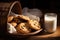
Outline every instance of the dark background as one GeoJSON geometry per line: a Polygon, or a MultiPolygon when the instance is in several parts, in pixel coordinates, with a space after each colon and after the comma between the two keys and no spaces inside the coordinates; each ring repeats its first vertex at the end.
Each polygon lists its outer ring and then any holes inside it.
{"type": "MultiPolygon", "coordinates": [[[[46,10],[48,13],[48,11],[53,12],[59,12],[60,14],[60,1],[58,0],[49,0],[51,1],[47,0],[19,0],[17,1],[21,1],[20,2],[22,6],[22,8],[25,7],[33,8],[37,8],[42,10],[46,10]]],[[[0,0],[0,2],[7,2],[16,1],[16,0],[0,0]]]]}

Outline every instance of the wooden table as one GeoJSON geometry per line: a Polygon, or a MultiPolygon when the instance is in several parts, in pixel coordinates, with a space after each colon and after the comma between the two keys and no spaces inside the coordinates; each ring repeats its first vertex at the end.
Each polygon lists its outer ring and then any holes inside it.
{"type": "MultiPolygon", "coordinates": [[[[42,33],[41,31],[38,35],[34,35],[24,39],[21,39],[22,40],[59,40],[60,38],[60,26],[58,26],[56,32],[55,32],[51,34],[46,33],[42,31],[42,33]]],[[[0,38],[0,40],[5,40],[6,38],[0,38]]],[[[10,39],[12,39],[11,37],[10,39]]],[[[7,38],[7,39],[8,39],[9,38],[7,38]]],[[[15,39],[16,39],[16,38],[15,37],[15,39]]],[[[20,37],[19,39],[20,40],[20,37]]]]}
{"type": "Polygon", "coordinates": [[[60,39],[60,26],[58,26],[56,32],[55,32],[51,34],[47,34],[42,32],[42,35],[31,36],[31,37],[27,39],[29,40],[56,40],[60,39]]]}

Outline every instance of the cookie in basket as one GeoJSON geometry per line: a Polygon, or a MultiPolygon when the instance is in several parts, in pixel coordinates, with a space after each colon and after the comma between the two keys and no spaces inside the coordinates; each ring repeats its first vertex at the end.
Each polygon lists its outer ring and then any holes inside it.
{"type": "Polygon", "coordinates": [[[18,33],[22,33],[25,34],[30,33],[30,30],[27,28],[26,23],[21,23],[17,25],[16,29],[18,33]]]}
{"type": "Polygon", "coordinates": [[[30,28],[34,29],[35,30],[40,30],[41,27],[40,26],[39,22],[35,20],[30,20],[28,23],[30,28]]]}
{"type": "Polygon", "coordinates": [[[15,27],[17,26],[17,23],[15,22],[11,22],[10,24],[15,27]]]}
{"type": "Polygon", "coordinates": [[[13,20],[14,16],[8,16],[7,22],[11,22],[13,20]]]}
{"type": "Polygon", "coordinates": [[[21,21],[18,16],[14,16],[13,21],[17,23],[20,23],[21,21]]]}
{"type": "Polygon", "coordinates": [[[20,18],[24,20],[30,20],[30,18],[26,16],[22,15],[19,15],[20,18]]]}

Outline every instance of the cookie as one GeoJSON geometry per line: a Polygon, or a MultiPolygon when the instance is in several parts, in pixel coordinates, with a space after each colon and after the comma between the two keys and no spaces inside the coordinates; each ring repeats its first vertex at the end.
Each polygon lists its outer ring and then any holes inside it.
{"type": "Polygon", "coordinates": [[[17,26],[17,23],[15,22],[11,22],[10,24],[15,27],[17,26]]]}
{"type": "Polygon", "coordinates": [[[20,18],[26,20],[30,20],[30,18],[26,16],[22,15],[19,15],[20,18]]]}
{"type": "Polygon", "coordinates": [[[10,22],[12,21],[14,17],[12,16],[8,16],[8,17],[7,21],[10,22]]]}
{"type": "Polygon", "coordinates": [[[18,33],[21,33],[26,34],[30,32],[26,25],[26,23],[20,23],[16,28],[18,33]]]}
{"type": "Polygon", "coordinates": [[[13,21],[17,23],[20,23],[21,21],[18,16],[16,18],[14,15],[13,21]]]}
{"type": "Polygon", "coordinates": [[[34,20],[30,20],[28,23],[30,28],[34,29],[35,30],[40,30],[40,25],[38,21],[34,20]]]}

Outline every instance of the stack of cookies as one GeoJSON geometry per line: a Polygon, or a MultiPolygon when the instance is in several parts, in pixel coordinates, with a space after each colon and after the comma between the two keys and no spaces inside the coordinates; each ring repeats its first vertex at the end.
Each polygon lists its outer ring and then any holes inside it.
{"type": "Polygon", "coordinates": [[[36,20],[33,20],[26,16],[22,15],[17,15],[19,16],[8,16],[8,20],[7,18],[8,23],[10,23],[17,31],[17,33],[27,34],[41,29],[40,23],[36,20]]]}

